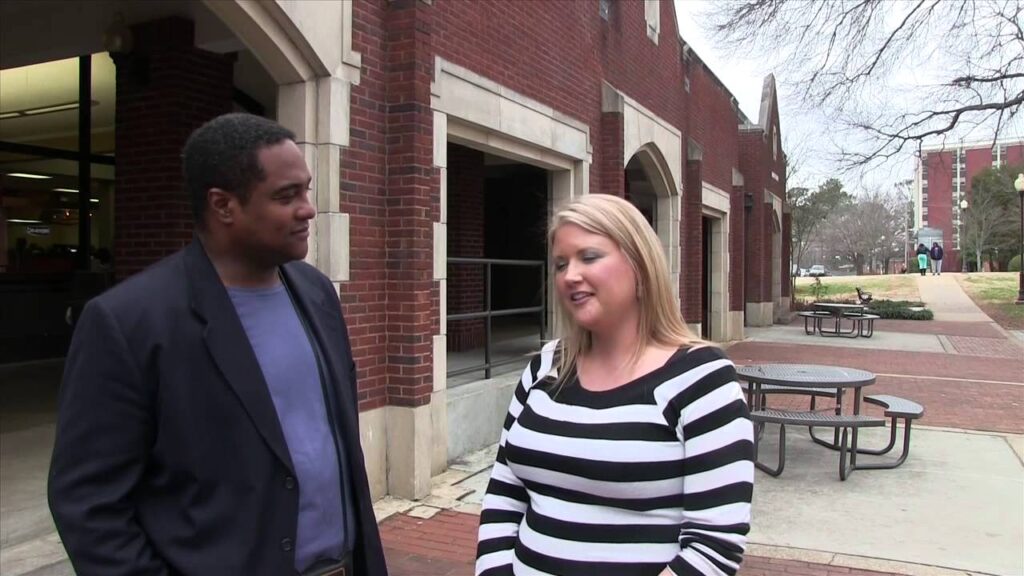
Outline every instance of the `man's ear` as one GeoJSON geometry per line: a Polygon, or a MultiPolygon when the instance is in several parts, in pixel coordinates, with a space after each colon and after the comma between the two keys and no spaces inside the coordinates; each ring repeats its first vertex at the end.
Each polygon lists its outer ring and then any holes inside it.
{"type": "Polygon", "coordinates": [[[238,207],[237,198],[232,194],[220,188],[210,188],[207,193],[207,199],[209,211],[208,217],[209,221],[217,221],[225,225],[233,224],[238,207]]]}

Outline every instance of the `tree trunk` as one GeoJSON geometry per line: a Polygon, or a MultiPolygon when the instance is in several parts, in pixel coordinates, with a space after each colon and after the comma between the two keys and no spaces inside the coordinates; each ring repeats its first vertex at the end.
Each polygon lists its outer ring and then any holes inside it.
{"type": "Polygon", "coordinates": [[[983,270],[982,265],[982,257],[981,250],[977,250],[975,251],[976,257],[976,266],[977,266],[976,270],[977,272],[981,272],[983,270]]]}

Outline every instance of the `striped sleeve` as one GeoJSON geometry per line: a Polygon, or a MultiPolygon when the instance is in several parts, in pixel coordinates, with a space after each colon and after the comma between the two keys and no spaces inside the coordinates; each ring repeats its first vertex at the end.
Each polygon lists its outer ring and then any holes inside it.
{"type": "Polygon", "coordinates": [[[687,382],[668,404],[665,415],[684,447],[684,516],[679,540],[680,552],[668,566],[678,576],[703,575],[735,575],[742,560],[750,525],[754,469],[753,462],[753,430],[747,406],[732,363],[717,349],[709,347],[692,350],[699,364],[687,372],[687,382]]]}
{"type": "Polygon", "coordinates": [[[506,442],[507,436],[526,403],[530,387],[550,372],[557,343],[553,341],[546,344],[539,355],[534,358],[524,370],[516,389],[503,425],[496,458],[481,509],[476,566],[477,576],[511,575],[515,542],[529,502],[529,497],[523,484],[509,468],[506,458],[506,442]]]}

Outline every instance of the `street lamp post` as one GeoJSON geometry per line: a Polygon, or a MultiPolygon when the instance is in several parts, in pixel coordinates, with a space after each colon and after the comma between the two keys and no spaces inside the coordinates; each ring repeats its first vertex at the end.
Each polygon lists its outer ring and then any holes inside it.
{"type": "Polygon", "coordinates": [[[1019,286],[1018,295],[1015,303],[1019,305],[1024,305],[1024,173],[1019,173],[1014,185],[1018,193],[1020,200],[1021,226],[1021,234],[1019,255],[1021,268],[1019,274],[1019,286]]]}
{"type": "Polygon", "coordinates": [[[965,215],[969,205],[967,199],[960,200],[960,207],[961,211],[960,216],[960,227],[961,229],[960,234],[959,251],[962,264],[962,273],[968,273],[967,259],[965,256],[965,241],[964,234],[966,230],[965,215]]]}

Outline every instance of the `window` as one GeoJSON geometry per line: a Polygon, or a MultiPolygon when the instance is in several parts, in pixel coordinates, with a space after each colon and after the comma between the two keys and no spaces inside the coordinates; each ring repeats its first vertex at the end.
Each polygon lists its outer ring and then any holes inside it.
{"type": "Polygon", "coordinates": [[[658,43],[658,37],[660,30],[660,0],[645,0],[645,17],[647,24],[646,28],[648,37],[656,44],[658,43]]]}
{"type": "Polygon", "coordinates": [[[1001,167],[1007,164],[1006,156],[1007,156],[1009,145],[1000,145],[997,149],[995,164],[996,167],[1001,167]]]}

